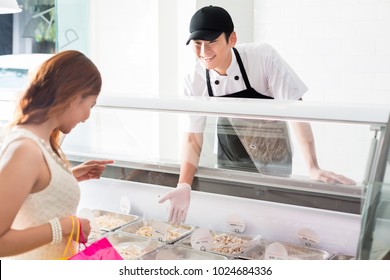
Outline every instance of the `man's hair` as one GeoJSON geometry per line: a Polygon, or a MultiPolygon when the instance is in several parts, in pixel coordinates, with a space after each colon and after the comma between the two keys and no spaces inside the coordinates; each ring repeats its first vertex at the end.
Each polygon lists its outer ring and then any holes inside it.
{"type": "Polygon", "coordinates": [[[226,42],[229,43],[229,39],[231,35],[233,32],[233,31],[229,32],[224,32],[225,36],[226,42]]]}

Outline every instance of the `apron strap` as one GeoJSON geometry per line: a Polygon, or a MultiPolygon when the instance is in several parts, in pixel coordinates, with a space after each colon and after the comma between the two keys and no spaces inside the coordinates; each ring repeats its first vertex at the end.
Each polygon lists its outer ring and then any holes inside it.
{"type": "MultiPolygon", "coordinates": [[[[242,61],[240,56],[236,48],[233,48],[234,53],[236,57],[238,65],[239,65],[240,71],[242,75],[247,89],[251,89],[251,86],[242,61]]],[[[213,93],[211,85],[210,78],[209,69],[206,68],[206,77],[208,93],[209,96],[212,97],[214,96],[213,93]]]]}
{"type": "Polygon", "coordinates": [[[212,97],[214,96],[213,93],[211,86],[210,80],[210,76],[209,71],[210,70],[206,69],[206,73],[207,87],[209,96],[212,97]]]}
{"type": "Polygon", "coordinates": [[[238,64],[242,75],[247,89],[250,89],[251,87],[249,80],[244,67],[240,56],[236,48],[233,48],[233,50],[235,54],[237,61],[238,64]]]}

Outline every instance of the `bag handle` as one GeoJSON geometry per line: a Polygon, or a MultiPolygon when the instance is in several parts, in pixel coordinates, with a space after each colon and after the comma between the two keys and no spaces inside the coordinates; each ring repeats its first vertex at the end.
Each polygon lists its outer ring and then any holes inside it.
{"type": "MultiPolygon", "coordinates": [[[[76,230],[76,237],[75,241],[78,243],[79,243],[80,233],[80,223],[79,219],[73,216],[70,216],[70,218],[72,222],[72,229],[70,234],[68,238],[67,244],[63,253],[62,258],[63,259],[67,259],[67,253],[72,243],[73,237],[74,236],[76,230]],[[77,226],[75,226],[75,221],[76,219],[77,226]]],[[[77,251],[72,252],[72,256],[73,255],[77,253],[77,251]]]]}

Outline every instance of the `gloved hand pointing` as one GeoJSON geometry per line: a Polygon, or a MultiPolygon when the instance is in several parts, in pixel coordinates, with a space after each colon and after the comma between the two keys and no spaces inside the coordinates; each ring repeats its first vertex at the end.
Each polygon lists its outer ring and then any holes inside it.
{"type": "Polygon", "coordinates": [[[175,189],[169,192],[160,199],[158,203],[162,203],[169,199],[171,203],[169,213],[169,217],[168,222],[179,225],[185,221],[190,202],[191,185],[184,183],[179,183],[175,189]]]}

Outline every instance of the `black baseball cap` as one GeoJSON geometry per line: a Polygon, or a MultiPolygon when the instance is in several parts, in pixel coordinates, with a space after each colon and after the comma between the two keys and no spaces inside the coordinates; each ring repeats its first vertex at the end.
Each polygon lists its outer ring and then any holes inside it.
{"type": "Polygon", "coordinates": [[[211,41],[219,37],[223,33],[231,33],[234,29],[234,25],[231,17],[227,11],[221,7],[215,6],[210,5],[202,8],[197,11],[193,16],[191,20],[189,30],[191,34],[186,44],[188,45],[191,40],[202,40],[211,41]]]}

